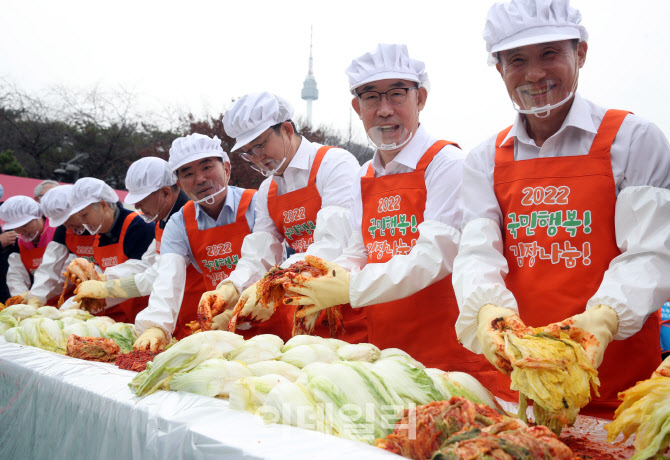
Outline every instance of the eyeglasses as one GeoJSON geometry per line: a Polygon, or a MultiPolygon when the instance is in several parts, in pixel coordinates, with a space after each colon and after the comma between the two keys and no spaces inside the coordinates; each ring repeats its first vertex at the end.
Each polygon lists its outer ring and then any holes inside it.
{"type": "Polygon", "coordinates": [[[406,101],[408,91],[412,89],[418,89],[418,87],[414,87],[406,88],[394,88],[385,92],[367,91],[358,94],[359,99],[364,106],[368,108],[376,108],[380,106],[382,98],[385,95],[390,104],[395,105],[400,105],[406,101]]]}
{"type": "Polygon", "coordinates": [[[257,144],[252,147],[246,152],[241,152],[240,155],[245,161],[251,162],[253,158],[257,158],[264,154],[265,145],[269,139],[273,132],[273,130],[271,130],[263,141],[257,144]]]}

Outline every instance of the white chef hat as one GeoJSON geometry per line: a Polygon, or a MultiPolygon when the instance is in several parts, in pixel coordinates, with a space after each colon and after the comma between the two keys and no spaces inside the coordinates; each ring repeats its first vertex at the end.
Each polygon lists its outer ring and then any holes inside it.
{"type": "Polygon", "coordinates": [[[483,34],[489,56],[489,65],[497,64],[496,52],[502,51],[534,44],[573,39],[588,41],[588,34],[585,27],[581,25],[581,12],[569,5],[569,0],[511,0],[504,3],[496,3],[489,10],[483,34]]]}
{"type": "Polygon", "coordinates": [[[230,162],[228,155],[221,146],[221,140],[216,136],[213,138],[201,134],[195,133],[183,137],[175,138],[169,151],[169,166],[173,173],[176,173],[177,169],[186,164],[203,158],[214,157],[222,158],[223,162],[230,162]]]}
{"type": "Polygon", "coordinates": [[[35,219],[40,219],[42,215],[39,204],[32,198],[25,196],[12,196],[0,206],[0,219],[4,220],[6,223],[3,229],[5,231],[11,230],[23,226],[35,219]]]}
{"type": "Polygon", "coordinates": [[[72,208],[69,215],[73,215],[91,204],[103,201],[110,203],[115,203],[119,201],[119,197],[111,187],[101,180],[89,177],[85,177],[76,181],[72,189],[71,204],[72,208]]]}
{"type": "Polygon", "coordinates": [[[160,189],[165,186],[171,186],[176,184],[176,179],[168,163],[163,159],[156,157],[146,157],[138,160],[133,163],[128,170],[125,180],[125,185],[129,192],[123,201],[127,204],[132,205],[142,200],[152,193],[160,189]]]}
{"type": "Polygon", "coordinates": [[[234,138],[236,142],[232,149],[234,151],[249,143],[270,127],[291,120],[294,113],[293,107],[284,99],[268,92],[246,94],[235,101],[226,111],[222,120],[227,135],[234,138]]]}
{"type": "Polygon", "coordinates": [[[350,92],[355,95],[355,89],[367,83],[387,79],[402,79],[417,82],[420,87],[424,87],[429,91],[430,85],[424,62],[409,58],[407,46],[398,44],[378,44],[376,51],[366,53],[353,60],[345,72],[349,76],[350,92]]]}
{"type": "Polygon", "coordinates": [[[72,193],[74,186],[70,184],[55,187],[47,191],[43,196],[40,202],[41,209],[44,215],[49,218],[49,226],[53,227],[57,227],[63,224],[72,214],[71,210],[72,208],[71,201],[72,193]]]}

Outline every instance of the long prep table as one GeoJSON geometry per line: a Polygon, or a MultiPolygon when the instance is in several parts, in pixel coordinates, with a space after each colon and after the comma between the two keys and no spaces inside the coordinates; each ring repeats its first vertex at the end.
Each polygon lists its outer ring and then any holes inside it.
{"type": "Polygon", "coordinates": [[[340,458],[355,459],[397,459],[401,457],[371,446],[321,433],[277,424],[264,424],[259,416],[229,409],[228,401],[179,392],[160,391],[144,398],[137,398],[127,385],[137,373],[119,369],[112,364],[83,361],[34,348],[5,342],[0,336],[0,459],[142,459],[289,459],[340,458]]]}

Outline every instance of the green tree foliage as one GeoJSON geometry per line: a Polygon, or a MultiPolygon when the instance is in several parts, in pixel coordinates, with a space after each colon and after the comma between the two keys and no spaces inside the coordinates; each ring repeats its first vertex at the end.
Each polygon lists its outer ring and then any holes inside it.
{"type": "Polygon", "coordinates": [[[12,150],[6,150],[0,153],[0,174],[4,174],[23,177],[27,177],[27,174],[25,170],[17,160],[12,150]]]}
{"type": "MultiPolygon", "coordinates": [[[[177,137],[196,132],[221,139],[223,149],[229,153],[235,141],[226,135],[221,121],[222,115],[197,119],[191,114],[180,116],[170,112],[170,120],[160,119],[158,114],[138,112],[134,95],[125,91],[105,92],[95,88],[86,92],[79,92],[63,88],[56,88],[38,96],[29,95],[7,82],[0,79],[0,152],[10,150],[14,152],[14,160],[27,177],[73,182],[80,177],[96,177],[105,181],[114,188],[123,188],[127,170],[134,161],[146,156],[156,156],[167,160],[172,141],[177,137]],[[88,154],[79,156],[75,164],[71,161],[82,153],[88,154]]],[[[300,125],[300,120],[296,120],[300,132],[308,140],[344,148],[352,152],[362,163],[371,157],[372,151],[366,147],[346,140],[336,131],[322,126],[315,129],[300,125]]],[[[230,155],[232,170],[231,184],[246,188],[258,188],[264,177],[254,171],[236,154],[230,155]]]]}

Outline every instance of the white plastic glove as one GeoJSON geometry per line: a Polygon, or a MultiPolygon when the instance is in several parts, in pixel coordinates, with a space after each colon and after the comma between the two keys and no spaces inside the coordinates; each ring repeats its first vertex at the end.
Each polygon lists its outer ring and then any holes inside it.
{"type": "Polygon", "coordinates": [[[258,282],[256,282],[243,291],[235,308],[235,310],[241,309],[238,315],[238,323],[239,319],[252,320],[261,322],[266,321],[271,317],[274,312],[274,308],[270,307],[263,307],[258,301],[258,295],[257,290],[258,286],[258,282]]]}
{"type": "Polygon", "coordinates": [[[161,328],[153,327],[145,331],[135,342],[133,346],[134,350],[163,351],[167,342],[167,338],[165,333],[161,328]]]}
{"type": "Polygon", "coordinates": [[[17,304],[26,304],[29,295],[29,291],[25,291],[27,292],[10,297],[5,303],[6,306],[9,306],[17,304]]]}
{"type": "Polygon", "coordinates": [[[31,306],[32,306],[37,309],[38,308],[40,308],[44,306],[44,302],[40,299],[39,298],[34,296],[30,296],[27,301],[26,303],[31,306]]]}
{"type": "Polygon", "coordinates": [[[220,314],[215,316],[212,321],[212,330],[219,330],[226,331],[233,314],[233,310],[229,309],[220,314]]]}
{"type": "MultiPolygon", "coordinates": [[[[224,310],[233,308],[239,299],[239,295],[237,289],[232,283],[223,282],[214,290],[205,292],[202,296],[198,308],[198,317],[207,317],[212,318],[212,323],[211,328],[215,330],[227,330],[227,323],[223,325],[223,318],[217,318],[226,312],[224,310]]],[[[227,318],[229,322],[230,317],[227,318]]]]}
{"type": "Polygon", "coordinates": [[[516,311],[508,308],[500,307],[490,304],[486,304],[480,308],[478,315],[477,337],[484,354],[488,361],[501,372],[505,374],[510,374],[512,370],[512,366],[505,354],[505,339],[503,334],[505,330],[520,330],[526,327],[519,317],[516,311]]]}
{"type": "Polygon", "coordinates": [[[595,369],[601,365],[606,347],[612,341],[613,337],[617,332],[619,323],[618,315],[614,309],[606,305],[598,305],[587,310],[583,313],[575,315],[561,322],[551,324],[545,327],[545,331],[557,337],[561,331],[568,334],[570,338],[580,344],[592,362],[595,369]]]}
{"type": "Polygon", "coordinates": [[[655,371],[652,375],[652,377],[659,377],[661,376],[670,378],[670,356],[668,356],[655,371]]]}
{"type": "Polygon", "coordinates": [[[286,300],[286,304],[301,305],[311,305],[296,313],[297,317],[301,318],[308,315],[336,305],[349,304],[350,273],[337,264],[307,254],[304,260],[314,267],[327,271],[327,275],[317,278],[298,275],[290,282],[284,283],[284,287],[288,291],[300,294],[286,300]]]}
{"type": "Polygon", "coordinates": [[[94,298],[98,299],[111,298],[127,298],[140,297],[141,295],[134,281],[134,277],[130,276],[125,278],[103,281],[91,280],[85,281],[78,285],[74,292],[76,294],[75,301],[79,302],[85,298],[94,298]]]}

